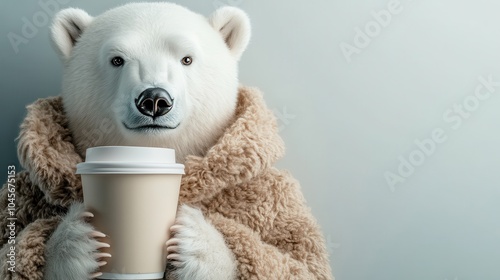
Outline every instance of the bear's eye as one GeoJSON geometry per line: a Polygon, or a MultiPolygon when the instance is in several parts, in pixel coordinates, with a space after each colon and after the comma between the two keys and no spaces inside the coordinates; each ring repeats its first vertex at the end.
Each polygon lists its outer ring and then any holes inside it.
{"type": "Polygon", "coordinates": [[[188,65],[192,64],[193,59],[189,56],[185,56],[187,57],[183,57],[181,61],[183,65],[188,65]]]}
{"type": "Polygon", "coordinates": [[[116,67],[119,67],[123,65],[124,63],[124,59],[118,56],[117,57],[113,57],[111,60],[111,64],[116,67]]]}

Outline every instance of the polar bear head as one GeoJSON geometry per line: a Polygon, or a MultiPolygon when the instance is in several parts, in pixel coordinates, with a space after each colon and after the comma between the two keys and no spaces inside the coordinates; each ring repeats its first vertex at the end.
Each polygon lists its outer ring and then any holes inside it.
{"type": "Polygon", "coordinates": [[[178,161],[182,162],[185,156],[191,154],[202,155],[221,135],[232,119],[237,101],[238,83],[237,63],[248,43],[250,36],[249,18],[239,8],[225,7],[216,10],[208,19],[176,4],[166,3],[132,3],[112,9],[96,17],[92,17],[83,10],[71,8],[57,12],[51,28],[52,41],[63,62],[62,96],[65,110],[77,149],[82,155],[87,147],[107,145],[125,145],[167,147],[176,149],[178,161]]]}

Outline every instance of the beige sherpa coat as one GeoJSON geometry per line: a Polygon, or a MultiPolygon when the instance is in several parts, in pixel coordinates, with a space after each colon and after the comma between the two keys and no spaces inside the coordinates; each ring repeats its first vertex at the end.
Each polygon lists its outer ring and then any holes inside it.
{"type": "MultiPolygon", "coordinates": [[[[324,239],[315,220],[306,205],[298,184],[288,173],[274,168],[273,163],[284,154],[283,142],[278,135],[275,118],[265,105],[262,96],[257,90],[241,87],[234,121],[204,157],[190,156],[185,161],[186,173],[182,180],[180,203],[201,208],[205,216],[223,235],[238,262],[239,279],[332,279],[324,239]]],[[[82,161],[82,156],[76,152],[64,113],[61,96],[39,100],[28,107],[28,114],[21,126],[18,148],[19,159],[25,170],[17,173],[15,198],[16,208],[16,254],[15,273],[9,272],[6,255],[9,251],[8,236],[7,187],[2,188],[0,195],[0,226],[2,234],[0,257],[0,280],[21,279],[32,280],[43,279],[45,243],[73,201],[82,201],[82,191],[80,177],[74,173],[76,164],[82,161]]]]}

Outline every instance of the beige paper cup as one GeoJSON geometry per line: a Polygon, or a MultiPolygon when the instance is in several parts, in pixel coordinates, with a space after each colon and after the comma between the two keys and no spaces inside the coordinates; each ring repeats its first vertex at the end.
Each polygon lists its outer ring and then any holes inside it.
{"type": "Polygon", "coordinates": [[[81,174],[85,207],[95,215],[91,220],[91,224],[98,230],[104,233],[108,236],[99,240],[108,243],[112,246],[100,250],[109,253],[113,256],[107,260],[107,264],[101,268],[102,275],[98,279],[163,279],[165,270],[167,253],[165,243],[170,237],[169,229],[174,223],[176,215],[181,177],[184,172],[184,165],[175,163],[175,151],[171,149],[141,147],[108,146],[102,147],[88,148],[86,156],[86,161],[77,165],[77,174],[81,174]]]}

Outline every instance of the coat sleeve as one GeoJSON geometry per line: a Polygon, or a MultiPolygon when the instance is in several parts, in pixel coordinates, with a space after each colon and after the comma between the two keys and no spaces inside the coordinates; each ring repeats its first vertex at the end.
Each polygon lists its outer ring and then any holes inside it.
{"type": "Polygon", "coordinates": [[[62,209],[50,205],[46,203],[43,197],[43,193],[36,186],[32,184],[26,172],[19,172],[15,178],[15,183],[9,185],[7,182],[0,190],[0,223],[1,227],[0,272],[0,279],[11,280],[43,280],[43,268],[45,263],[44,252],[46,242],[59,223],[61,218],[58,214],[62,209]]]}
{"type": "Polygon", "coordinates": [[[302,280],[313,279],[329,280],[333,278],[329,264],[326,243],[318,225],[306,205],[302,195],[299,190],[298,184],[294,179],[285,179],[273,187],[274,192],[247,212],[240,211],[244,216],[239,218],[226,216],[212,212],[206,217],[223,235],[227,244],[234,254],[238,264],[239,279],[298,279],[302,280]]]}

